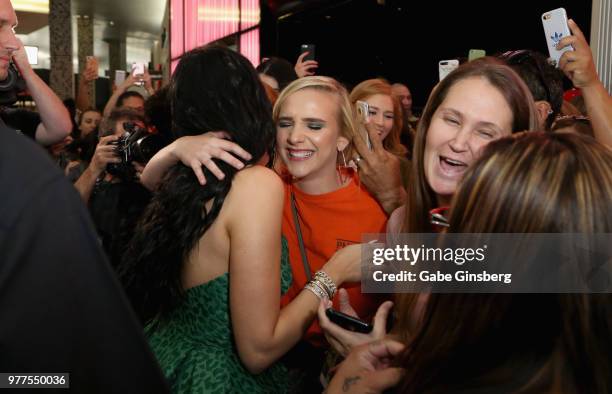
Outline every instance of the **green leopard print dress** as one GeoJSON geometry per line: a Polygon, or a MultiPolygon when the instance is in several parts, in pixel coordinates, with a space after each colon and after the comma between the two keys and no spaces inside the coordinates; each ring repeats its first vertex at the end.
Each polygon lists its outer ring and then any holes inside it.
{"type": "MultiPolygon", "coordinates": [[[[206,283],[187,290],[185,302],[165,320],[149,324],[145,329],[150,345],[158,360],[173,393],[283,393],[289,391],[288,370],[280,363],[274,364],[261,374],[255,375],[249,373],[240,361],[234,341],[231,327],[229,307],[229,275],[226,273],[206,283]]],[[[284,294],[292,282],[291,270],[288,259],[288,251],[286,241],[283,237],[282,244],[281,267],[281,289],[284,294]]]]}

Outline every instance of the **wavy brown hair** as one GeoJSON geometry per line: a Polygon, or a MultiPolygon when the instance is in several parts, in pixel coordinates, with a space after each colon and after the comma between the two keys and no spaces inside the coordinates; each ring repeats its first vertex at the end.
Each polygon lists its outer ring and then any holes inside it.
{"type": "MultiPolygon", "coordinates": [[[[407,372],[396,390],[403,393],[476,392],[511,393],[611,393],[612,387],[612,294],[430,294],[423,317],[400,362],[407,372]]],[[[477,162],[468,170],[454,198],[449,223],[451,232],[474,233],[612,233],[612,151],[587,136],[565,133],[526,133],[513,137],[508,137],[491,143],[477,162]]],[[[412,302],[412,294],[403,294],[398,298],[399,314],[397,329],[408,340],[406,333],[410,329],[413,309],[402,307],[412,302]]]]}

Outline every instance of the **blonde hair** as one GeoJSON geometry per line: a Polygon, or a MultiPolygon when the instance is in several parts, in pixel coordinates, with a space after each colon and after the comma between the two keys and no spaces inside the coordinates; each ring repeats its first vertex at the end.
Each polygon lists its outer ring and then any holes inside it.
{"type": "MultiPolygon", "coordinates": [[[[275,123],[278,121],[281,109],[288,97],[297,92],[306,89],[311,89],[328,93],[334,95],[338,98],[338,107],[339,111],[338,118],[338,124],[341,136],[347,138],[349,143],[343,151],[345,159],[349,160],[352,156],[353,151],[352,142],[356,132],[356,128],[352,106],[349,100],[348,93],[345,87],[333,78],[321,76],[307,76],[294,81],[283,90],[278,97],[273,109],[273,119],[275,123]]],[[[340,163],[344,161],[339,156],[336,161],[340,163]]]]}
{"type": "Polygon", "coordinates": [[[386,81],[382,79],[370,79],[360,83],[351,91],[350,98],[351,103],[354,107],[357,100],[364,100],[370,97],[378,94],[382,95],[389,96],[393,104],[393,125],[391,130],[387,137],[382,141],[384,149],[398,156],[404,157],[407,152],[406,147],[401,144],[400,137],[403,125],[402,111],[399,100],[392,93],[391,85],[386,81]]]}

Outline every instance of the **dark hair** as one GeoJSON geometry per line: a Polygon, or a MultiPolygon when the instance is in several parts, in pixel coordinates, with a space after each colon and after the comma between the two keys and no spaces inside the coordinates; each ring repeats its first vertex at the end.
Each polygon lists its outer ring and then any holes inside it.
{"type": "Polygon", "coordinates": [[[262,62],[256,69],[258,73],[267,75],[274,78],[278,83],[279,87],[279,91],[281,91],[290,83],[299,78],[298,77],[291,63],[284,59],[276,57],[271,57],[262,62]]]}
{"type": "Polygon", "coordinates": [[[580,134],[588,135],[594,138],[594,133],[593,128],[588,117],[579,115],[577,116],[573,116],[565,116],[557,117],[555,121],[551,127],[551,131],[555,132],[566,131],[571,131],[576,132],[580,134]]]}
{"type": "MultiPolygon", "coordinates": [[[[400,363],[407,371],[397,390],[403,393],[474,392],[517,393],[610,393],[612,389],[612,294],[430,294],[422,320],[400,363]]],[[[449,231],[463,233],[611,233],[612,227],[612,152],[588,136],[568,133],[546,133],[540,132],[508,137],[490,143],[482,155],[466,173],[453,200],[449,231]]],[[[413,309],[403,307],[412,295],[403,293],[398,301],[398,333],[404,336],[410,326],[413,309]]]]}
{"type": "Polygon", "coordinates": [[[75,100],[72,98],[67,98],[63,100],[64,107],[65,106],[69,113],[72,125],[71,136],[75,139],[80,137],[80,130],[76,121],[77,109],[75,100]]]}
{"type": "MultiPolygon", "coordinates": [[[[178,164],[169,170],[143,216],[124,258],[124,271],[121,276],[127,291],[137,311],[144,320],[157,316],[164,317],[182,301],[184,294],[181,278],[183,263],[193,248],[218,216],[237,170],[223,161],[215,160],[216,165],[225,173],[225,178],[219,181],[208,169],[203,168],[207,181],[205,186],[200,185],[191,168],[178,164]],[[210,201],[212,205],[207,210],[204,205],[210,201]]],[[[270,103],[254,68],[245,57],[229,49],[217,46],[207,46],[189,51],[183,55],[172,78],[169,94],[173,119],[173,130],[177,137],[202,134],[209,131],[225,130],[233,140],[253,156],[247,164],[257,163],[266,154],[272,155],[275,138],[275,128],[272,120],[270,103]]]]}
{"type": "Polygon", "coordinates": [[[132,121],[139,121],[145,123],[145,119],[142,113],[134,109],[128,108],[117,108],[112,111],[110,115],[102,119],[98,129],[98,133],[100,137],[102,137],[115,134],[116,129],[116,125],[119,120],[132,121]]]}
{"type": "Polygon", "coordinates": [[[146,118],[149,126],[152,126],[155,132],[163,137],[166,142],[169,143],[174,139],[172,133],[172,124],[171,107],[169,95],[169,84],[160,89],[146,100],[144,109],[146,118]]]}
{"type": "Polygon", "coordinates": [[[548,63],[547,58],[542,54],[538,52],[529,50],[518,50],[503,53],[500,57],[518,73],[527,85],[533,96],[535,101],[546,101],[550,104],[552,112],[548,116],[546,120],[546,128],[549,130],[554,120],[560,112],[563,100],[563,75],[561,71],[548,63]]]}
{"type": "Polygon", "coordinates": [[[129,98],[131,97],[135,97],[139,98],[143,100],[143,102],[145,101],[144,97],[139,93],[135,91],[127,91],[123,93],[117,98],[116,107],[116,108],[120,108],[123,107],[124,101],[129,98]]]}

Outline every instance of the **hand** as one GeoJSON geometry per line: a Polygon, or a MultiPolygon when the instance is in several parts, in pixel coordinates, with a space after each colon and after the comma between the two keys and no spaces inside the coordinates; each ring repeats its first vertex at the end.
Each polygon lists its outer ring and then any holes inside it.
{"type": "Polygon", "coordinates": [[[322,268],[332,279],[338,288],[342,283],[349,282],[359,282],[361,279],[361,252],[362,244],[353,244],[336,251],[330,259],[322,268]]]}
{"type": "Polygon", "coordinates": [[[12,59],[20,73],[25,77],[28,71],[32,70],[31,66],[29,63],[27,55],[25,48],[20,39],[15,37],[19,44],[18,49],[11,53],[12,59]]]}
{"type": "Polygon", "coordinates": [[[119,89],[123,92],[133,85],[139,80],[130,73],[129,72],[124,81],[118,88],[119,89]]]}
{"type": "MultiPolygon", "coordinates": [[[[319,324],[323,331],[327,340],[338,353],[345,357],[354,347],[377,340],[383,339],[386,334],[386,325],[388,316],[393,304],[391,301],[386,301],[380,305],[375,316],[373,321],[374,327],[371,333],[366,334],[350,331],[330,321],[325,312],[326,309],[332,307],[332,302],[328,300],[322,300],[319,306],[318,313],[319,324]]],[[[359,317],[350,304],[348,293],[345,289],[339,289],[339,296],[340,312],[358,318],[359,317]]]]}
{"type": "Polygon", "coordinates": [[[145,70],[141,80],[144,81],[144,86],[148,93],[153,94],[155,92],[152,85],[151,77],[149,73],[147,68],[145,66],[145,70]]]}
{"type": "Polygon", "coordinates": [[[391,363],[404,351],[404,344],[389,339],[385,339],[356,347],[349,355],[345,361],[341,363],[336,374],[335,374],[328,387],[326,393],[330,394],[341,393],[367,393],[369,394],[380,393],[398,384],[403,376],[404,371],[402,368],[390,367],[391,363]]]}
{"type": "Polygon", "coordinates": [[[310,60],[304,61],[304,57],[308,55],[308,50],[299,56],[294,68],[295,71],[299,78],[306,76],[314,75],[316,70],[318,67],[318,62],[314,60],[310,60]]]}
{"type": "Polygon", "coordinates": [[[84,70],[83,71],[83,77],[84,81],[89,82],[90,82],[98,78],[98,62],[96,58],[92,56],[88,56],[86,66],[84,70]]]}
{"type": "MultiPolygon", "coordinates": [[[[391,214],[396,208],[405,203],[406,193],[403,187],[402,183],[399,158],[384,149],[381,139],[377,132],[366,128],[372,147],[371,151],[359,132],[352,140],[357,152],[353,159],[359,170],[359,177],[361,181],[379,202],[387,214],[391,214]]],[[[365,125],[360,125],[360,127],[365,127],[365,125]]]]}
{"type": "Polygon", "coordinates": [[[99,175],[105,170],[108,163],[120,163],[121,159],[115,152],[116,145],[111,145],[110,142],[118,140],[119,137],[115,135],[110,136],[102,137],[96,147],[96,149],[89,166],[90,171],[91,171],[97,176],[99,175]]]}
{"type": "Polygon", "coordinates": [[[251,155],[237,144],[224,138],[229,138],[229,134],[220,131],[216,132],[208,132],[202,135],[194,136],[188,136],[180,138],[173,143],[171,148],[171,152],[174,157],[185,165],[192,168],[198,180],[203,185],[207,183],[202,169],[202,165],[209,169],[219,180],[223,179],[225,175],[212,160],[214,158],[222,160],[231,165],[237,169],[242,169],[244,165],[235,155],[246,161],[252,159],[251,155]]]}
{"type": "Polygon", "coordinates": [[[590,48],[582,32],[573,20],[569,19],[568,24],[572,32],[572,35],[564,38],[558,43],[557,48],[559,50],[570,45],[574,47],[574,51],[566,51],[561,57],[559,61],[559,67],[573,83],[575,87],[582,88],[599,83],[598,76],[590,48]]]}

